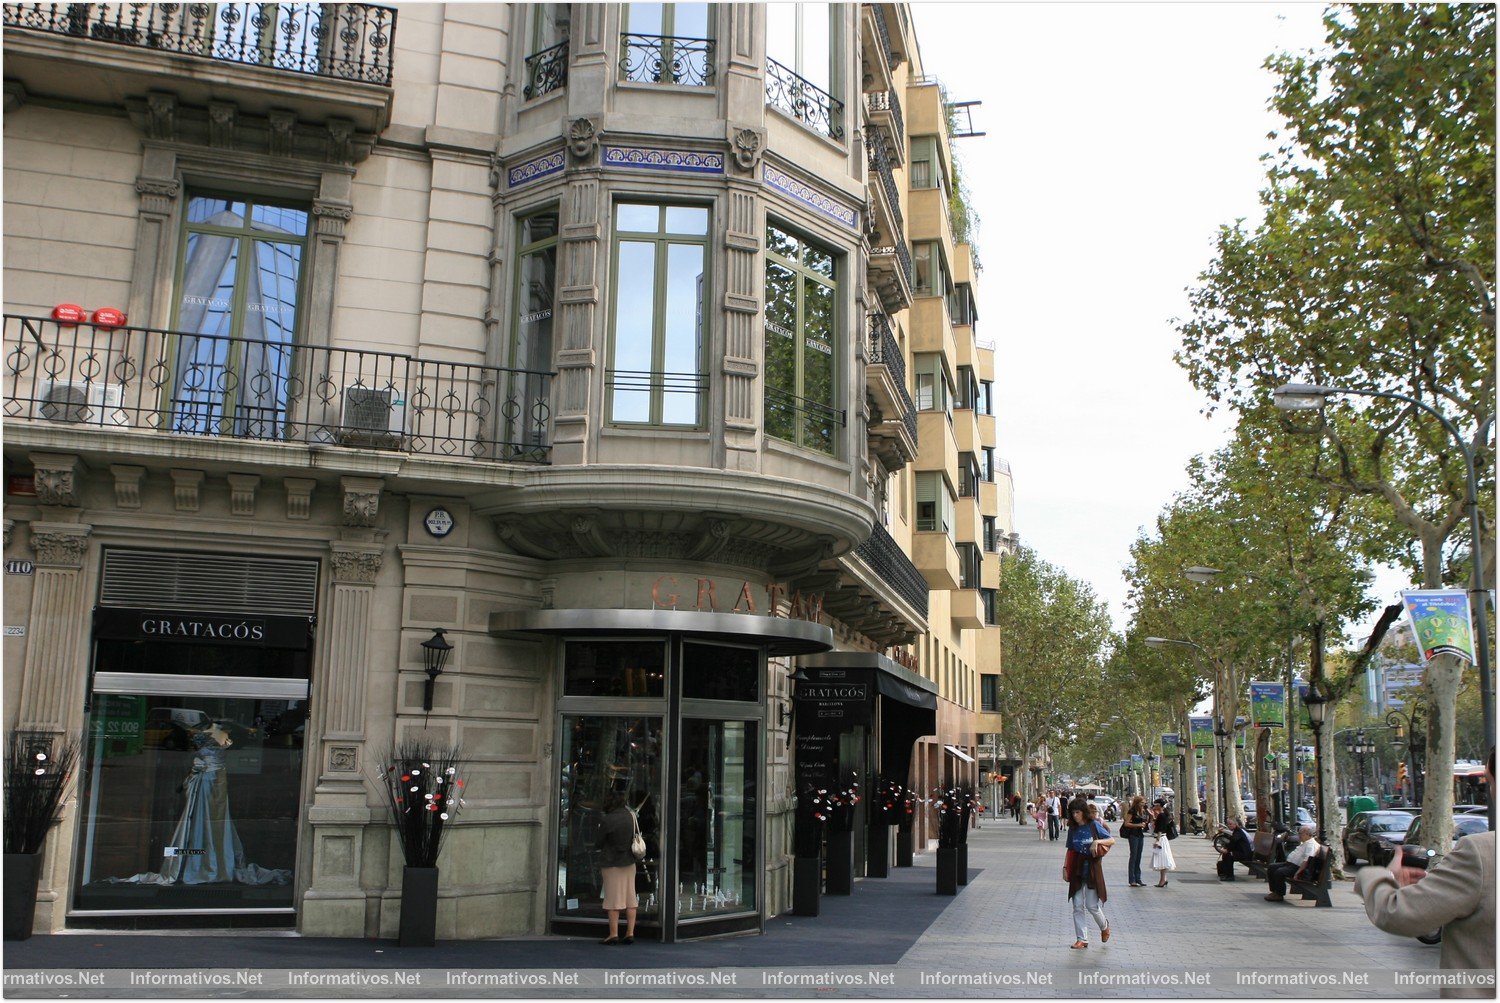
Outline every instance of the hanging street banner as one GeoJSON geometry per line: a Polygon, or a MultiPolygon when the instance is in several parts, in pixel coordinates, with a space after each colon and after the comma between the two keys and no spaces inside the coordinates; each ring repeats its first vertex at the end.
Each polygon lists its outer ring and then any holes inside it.
{"type": "Polygon", "coordinates": [[[1473,634],[1468,594],[1460,590],[1415,590],[1401,592],[1420,647],[1427,662],[1441,653],[1456,655],[1471,664],[1475,662],[1473,634]]]}
{"type": "Polygon", "coordinates": [[[1143,765],[1143,757],[1138,754],[1131,754],[1130,759],[1130,768],[1137,770],[1143,765]]]}
{"type": "Polygon", "coordinates": [[[1162,746],[1162,750],[1161,754],[1163,758],[1173,758],[1178,756],[1179,752],[1177,745],[1178,733],[1163,733],[1161,737],[1162,746]]]}
{"type": "Polygon", "coordinates": [[[1310,715],[1305,702],[1305,698],[1309,691],[1309,683],[1304,680],[1298,679],[1293,682],[1296,696],[1294,701],[1297,726],[1307,733],[1311,733],[1312,728],[1310,715]]]}
{"type": "Polygon", "coordinates": [[[1251,722],[1254,727],[1263,728],[1282,728],[1285,724],[1284,708],[1285,686],[1280,682],[1261,682],[1251,681],[1249,685],[1251,706],[1251,722]]]}
{"type": "Polygon", "coordinates": [[[1189,717],[1192,748],[1213,748],[1213,723],[1211,715],[1195,715],[1189,717]]]}
{"type": "Polygon", "coordinates": [[[1236,731],[1235,746],[1237,750],[1244,750],[1246,746],[1246,732],[1243,730],[1236,731]]]}

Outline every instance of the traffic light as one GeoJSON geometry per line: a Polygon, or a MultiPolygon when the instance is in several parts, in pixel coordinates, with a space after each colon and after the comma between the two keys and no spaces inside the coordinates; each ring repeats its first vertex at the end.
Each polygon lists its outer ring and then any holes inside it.
{"type": "Polygon", "coordinates": [[[1406,783],[1408,779],[1408,774],[1407,767],[1405,763],[1398,764],[1397,782],[1398,786],[1406,783]]]}

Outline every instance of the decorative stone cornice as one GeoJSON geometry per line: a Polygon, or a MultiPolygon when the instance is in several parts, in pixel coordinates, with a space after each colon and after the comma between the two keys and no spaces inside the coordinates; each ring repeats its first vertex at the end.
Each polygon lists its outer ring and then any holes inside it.
{"type": "Polygon", "coordinates": [[[279,109],[272,109],[267,112],[268,134],[268,152],[270,156],[281,157],[290,156],[294,150],[297,116],[295,112],[279,109]]]}
{"type": "Polygon", "coordinates": [[[210,101],[208,106],[209,122],[209,146],[220,149],[232,149],[235,145],[235,134],[236,118],[238,110],[236,105],[230,102],[218,101],[210,101]]]}
{"type": "Polygon", "coordinates": [[[192,513],[199,511],[201,487],[206,474],[201,470],[171,469],[169,473],[174,483],[174,505],[177,512],[192,513]]]}
{"type": "Polygon", "coordinates": [[[175,179],[154,178],[142,176],[136,180],[136,190],[140,197],[141,211],[158,215],[167,215],[171,213],[181,188],[181,183],[175,179]]]}
{"type": "Polygon", "coordinates": [[[379,545],[364,545],[347,542],[330,543],[330,559],[335,583],[373,585],[383,564],[384,556],[383,547],[379,545]]]}
{"type": "Polygon", "coordinates": [[[373,527],[378,517],[379,503],[384,481],[378,478],[343,477],[340,482],[344,493],[343,510],[343,524],[350,527],[373,527]]]}
{"type": "Polygon", "coordinates": [[[283,478],[286,495],[286,517],[290,520],[308,520],[310,515],[311,498],[317,482],[313,479],[295,478],[283,478]]]}
{"type": "Polygon", "coordinates": [[[111,464],[109,468],[114,478],[116,506],[121,509],[137,509],[141,508],[140,486],[146,472],[145,468],[141,466],[118,464],[111,464]]]}
{"type": "Polygon", "coordinates": [[[38,504],[51,506],[78,507],[81,503],[77,492],[79,475],[87,470],[78,456],[70,454],[32,453],[29,457],[34,468],[34,483],[38,504]]]}
{"type": "Polygon", "coordinates": [[[259,475],[229,473],[226,477],[230,487],[231,514],[238,516],[251,516],[255,515],[256,493],[261,479],[259,475]]]}
{"type": "Polygon", "coordinates": [[[147,133],[150,138],[165,141],[177,141],[177,121],[176,116],[178,105],[177,95],[167,92],[152,91],[146,97],[147,133]]]}
{"type": "Polygon", "coordinates": [[[314,201],[312,211],[316,221],[317,233],[321,236],[344,238],[348,221],[352,219],[353,212],[351,204],[329,200],[319,199],[314,201]]]}
{"type": "Polygon", "coordinates": [[[35,555],[37,565],[67,568],[78,568],[82,566],[84,557],[87,551],[89,535],[92,527],[80,524],[32,523],[29,542],[35,555]]]}

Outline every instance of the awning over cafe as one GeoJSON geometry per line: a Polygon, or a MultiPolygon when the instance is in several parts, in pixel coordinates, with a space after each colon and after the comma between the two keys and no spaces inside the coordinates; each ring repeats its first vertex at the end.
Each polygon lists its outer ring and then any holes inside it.
{"type": "Polygon", "coordinates": [[[946,752],[966,763],[975,763],[976,761],[972,756],[952,745],[944,745],[946,752]]]}

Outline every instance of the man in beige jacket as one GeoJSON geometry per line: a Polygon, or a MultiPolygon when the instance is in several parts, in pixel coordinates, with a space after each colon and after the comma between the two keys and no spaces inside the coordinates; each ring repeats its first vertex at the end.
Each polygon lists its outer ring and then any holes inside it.
{"type": "MultiPolygon", "coordinates": [[[[1493,831],[1460,838],[1453,850],[1427,871],[1402,866],[1399,851],[1388,868],[1372,866],[1361,869],[1354,884],[1372,923],[1381,930],[1402,936],[1421,936],[1442,928],[1442,941],[1439,962],[1441,969],[1496,969],[1496,836],[1493,831]]],[[[1486,987],[1444,988],[1441,994],[1444,998],[1495,998],[1494,984],[1486,987]]],[[[1494,796],[1494,750],[1489,757],[1487,782],[1494,796]]]]}

